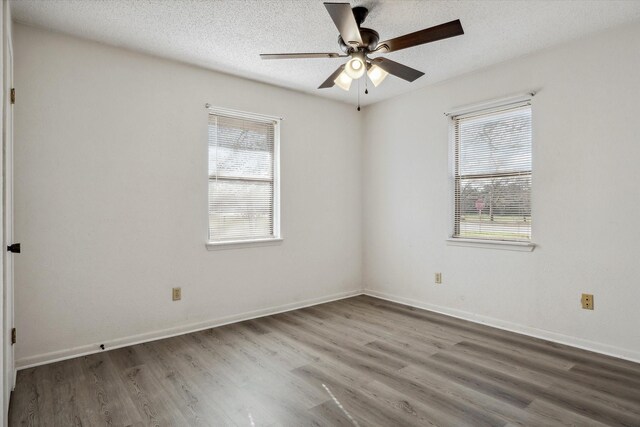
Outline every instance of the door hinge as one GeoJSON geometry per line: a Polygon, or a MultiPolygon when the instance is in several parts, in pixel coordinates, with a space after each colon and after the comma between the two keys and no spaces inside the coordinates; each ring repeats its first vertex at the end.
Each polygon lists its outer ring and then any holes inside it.
{"type": "Polygon", "coordinates": [[[16,328],[12,328],[11,333],[11,343],[12,345],[16,343],[16,337],[17,333],[16,332],[16,328]]]}
{"type": "Polygon", "coordinates": [[[16,96],[15,92],[15,88],[11,88],[10,93],[10,100],[11,104],[15,104],[15,100],[16,96]]]}
{"type": "Polygon", "coordinates": [[[10,252],[17,253],[21,253],[21,244],[19,243],[15,243],[8,246],[7,247],[7,251],[10,252]]]}

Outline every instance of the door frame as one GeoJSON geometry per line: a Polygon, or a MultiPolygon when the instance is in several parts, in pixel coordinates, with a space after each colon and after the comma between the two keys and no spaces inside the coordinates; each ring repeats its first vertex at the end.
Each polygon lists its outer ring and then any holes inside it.
{"type": "Polygon", "coordinates": [[[2,254],[3,301],[2,308],[2,350],[3,384],[1,392],[3,405],[2,424],[6,426],[8,422],[8,414],[10,395],[15,386],[16,373],[14,359],[14,347],[12,343],[12,330],[14,326],[14,298],[13,269],[13,254],[7,251],[7,246],[13,243],[13,126],[13,105],[11,101],[11,91],[13,87],[13,66],[12,23],[9,2],[3,0],[2,15],[2,56],[3,60],[2,77],[3,94],[2,111],[2,129],[3,145],[1,162],[2,170],[2,231],[2,238],[0,239],[3,243],[2,254]]]}

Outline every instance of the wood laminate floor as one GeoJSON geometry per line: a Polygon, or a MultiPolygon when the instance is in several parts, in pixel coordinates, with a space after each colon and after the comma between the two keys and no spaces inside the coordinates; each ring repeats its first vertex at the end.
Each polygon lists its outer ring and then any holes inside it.
{"type": "Polygon", "coordinates": [[[370,297],[360,296],[317,306],[19,371],[16,389],[11,398],[10,425],[57,426],[103,425],[120,426],[189,426],[193,425],[230,426],[349,426],[429,426],[552,426],[559,425],[598,426],[609,425],[640,426],[640,365],[610,357],[504,331],[370,297]]]}

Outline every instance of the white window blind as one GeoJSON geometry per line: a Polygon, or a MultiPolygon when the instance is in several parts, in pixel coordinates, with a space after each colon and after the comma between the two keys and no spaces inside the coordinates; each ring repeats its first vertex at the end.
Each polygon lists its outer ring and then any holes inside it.
{"type": "Polygon", "coordinates": [[[280,122],[261,118],[252,118],[246,113],[236,117],[231,114],[222,114],[210,113],[208,129],[209,175],[209,242],[220,242],[279,238],[277,163],[278,126],[280,122]]]}
{"type": "Polygon", "coordinates": [[[531,191],[532,157],[532,129],[531,108],[528,102],[453,117],[454,137],[455,212],[453,237],[527,242],[531,240],[531,191]]]}

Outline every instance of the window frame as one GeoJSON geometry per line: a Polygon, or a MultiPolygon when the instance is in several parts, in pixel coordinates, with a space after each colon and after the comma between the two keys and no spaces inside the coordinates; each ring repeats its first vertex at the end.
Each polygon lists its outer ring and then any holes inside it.
{"type": "MultiPolygon", "coordinates": [[[[449,218],[450,230],[445,243],[449,246],[460,246],[490,249],[495,249],[531,252],[536,246],[533,240],[533,225],[531,232],[531,237],[529,241],[492,239],[468,238],[456,236],[456,231],[459,226],[456,221],[456,189],[458,184],[456,178],[456,120],[462,116],[496,112],[523,105],[527,105],[531,108],[532,120],[531,130],[533,139],[534,130],[533,115],[533,105],[532,100],[535,95],[535,91],[524,94],[481,103],[458,108],[450,112],[444,113],[447,117],[449,133],[449,175],[450,189],[448,193],[449,203],[449,218]]],[[[534,198],[532,192],[531,200],[532,218],[533,212],[534,198]]],[[[532,164],[531,176],[533,181],[533,166],[532,164]]],[[[533,144],[532,146],[532,163],[533,163],[533,144]]]]}
{"type": "Polygon", "coordinates": [[[268,246],[280,244],[283,240],[281,229],[281,204],[280,181],[280,149],[281,127],[282,118],[280,117],[229,109],[220,107],[214,107],[206,103],[207,115],[206,113],[207,145],[207,195],[205,200],[207,200],[207,218],[206,241],[205,245],[208,250],[231,249],[235,248],[268,246]],[[219,115],[237,119],[251,120],[256,122],[267,123],[273,123],[274,129],[273,154],[273,237],[261,238],[253,238],[230,240],[213,241],[209,239],[209,234],[210,230],[209,225],[209,182],[211,178],[208,167],[209,151],[208,139],[209,119],[209,115],[219,115]]]}

